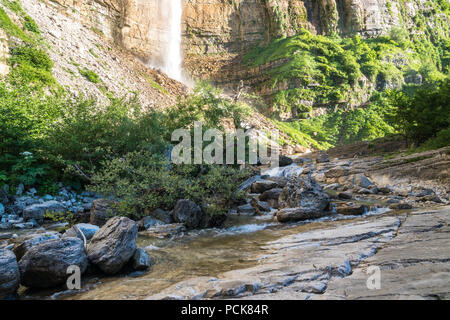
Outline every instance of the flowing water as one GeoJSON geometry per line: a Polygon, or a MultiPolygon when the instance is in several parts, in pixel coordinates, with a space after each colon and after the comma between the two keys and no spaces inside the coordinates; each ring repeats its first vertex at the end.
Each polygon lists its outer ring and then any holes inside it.
{"type": "Polygon", "coordinates": [[[156,52],[151,55],[153,56],[150,63],[152,67],[159,68],[171,78],[183,82],[182,63],[182,53],[181,49],[182,37],[182,27],[181,23],[182,17],[182,0],[151,0],[153,3],[153,11],[152,15],[154,19],[150,22],[150,28],[149,37],[150,41],[155,43],[154,47],[156,52]]]}
{"type": "Polygon", "coordinates": [[[160,292],[164,289],[178,282],[192,278],[202,276],[214,277],[223,272],[251,267],[259,264],[261,257],[267,253],[263,247],[269,242],[290,235],[317,229],[334,227],[351,219],[370,219],[379,214],[396,214],[392,212],[387,213],[386,209],[367,213],[362,217],[354,217],[334,215],[315,220],[292,224],[282,224],[273,222],[271,214],[265,216],[255,217],[231,216],[225,229],[210,229],[190,232],[171,239],[159,239],[142,237],[138,238],[138,246],[145,248],[152,258],[152,266],[149,271],[141,274],[131,274],[100,279],[96,278],[86,281],[83,287],[83,291],[78,293],[65,291],[56,293],[47,292],[40,292],[39,297],[54,299],[144,299],[149,296],[160,292]]]}

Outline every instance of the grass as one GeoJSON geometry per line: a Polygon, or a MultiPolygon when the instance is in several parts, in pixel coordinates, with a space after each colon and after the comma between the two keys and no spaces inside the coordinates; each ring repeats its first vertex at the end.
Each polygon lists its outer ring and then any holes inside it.
{"type": "Polygon", "coordinates": [[[101,80],[98,74],[91,70],[87,69],[79,69],[79,73],[83,76],[89,81],[95,84],[97,84],[101,82],[101,80]]]}

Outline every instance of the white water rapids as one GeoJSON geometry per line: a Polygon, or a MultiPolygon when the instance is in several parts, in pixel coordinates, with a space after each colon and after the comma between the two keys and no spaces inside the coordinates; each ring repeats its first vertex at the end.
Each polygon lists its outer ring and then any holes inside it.
{"type": "Polygon", "coordinates": [[[156,55],[150,63],[154,67],[160,69],[171,78],[178,81],[183,82],[182,61],[182,53],[181,49],[182,37],[182,0],[150,0],[154,2],[154,9],[155,21],[150,21],[151,26],[149,37],[157,43],[158,47],[158,51],[156,55]]]}

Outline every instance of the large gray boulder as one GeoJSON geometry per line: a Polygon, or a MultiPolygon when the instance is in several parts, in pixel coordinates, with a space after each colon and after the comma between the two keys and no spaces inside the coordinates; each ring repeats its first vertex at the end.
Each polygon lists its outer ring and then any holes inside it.
{"type": "Polygon", "coordinates": [[[39,222],[43,222],[45,213],[58,213],[66,211],[66,207],[61,203],[57,201],[47,201],[47,202],[35,204],[26,207],[23,211],[23,218],[26,220],[30,219],[34,219],[39,222]]]}
{"type": "Polygon", "coordinates": [[[71,237],[76,237],[84,241],[83,236],[86,238],[86,241],[90,241],[96,233],[97,232],[98,232],[100,228],[98,226],[90,224],[84,223],[79,223],[69,229],[65,232],[63,236],[64,238],[71,237]],[[80,232],[84,234],[82,235],[80,232]]]}
{"type": "Polygon", "coordinates": [[[337,178],[348,175],[349,169],[348,167],[337,166],[337,167],[332,168],[324,173],[326,178],[337,178]]]}
{"type": "Polygon", "coordinates": [[[15,244],[13,250],[16,256],[18,261],[25,255],[27,251],[33,247],[48,241],[55,240],[60,238],[60,234],[57,232],[48,231],[50,232],[35,234],[31,234],[23,236],[15,240],[15,244]]]}
{"type": "Polygon", "coordinates": [[[268,180],[259,180],[261,181],[257,181],[252,184],[251,191],[253,193],[262,193],[266,191],[277,187],[278,186],[277,182],[268,180]]]}
{"type": "Polygon", "coordinates": [[[305,208],[283,208],[278,211],[276,215],[277,219],[277,221],[282,222],[289,222],[300,221],[319,218],[324,216],[327,214],[323,211],[320,211],[315,209],[305,208]]]}
{"type": "Polygon", "coordinates": [[[110,219],[94,236],[91,240],[87,248],[87,254],[90,261],[104,272],[108,274],[115,274],[119,272],[130,259],[136,251],[136,243],[138,232],[138,228],[136,223],[128,218],[116,216],[110,219]]]}
{"type": "Polygon", "coordinates": [[[166,224],[170,224],[174,222],[173,217],[171,212],[168,212],[162,209],[160,209],[158,208],[150,213],[150,216],[165,223],[166,224]]]}
{"type": "Polygon", "coordinates": [[[203,217],[203,213],[200,207],[195,203],[187,199],[183,199],[178,201],[173,211],[173,217],[176,223],[182,223],[188,228],[196,228],[200,226],[203,217]]]}
{"type": "Polygon", "coordinates": [[[273,188],[275,189],[268,190],[264,192],[259,196],[259,200],[263,201],[274,200],[278,200],[281,193],[282,193],[283,189],[281,188],[273,188]]]}
{"type": "Polygon", "coordinates": [[[283,188],[278,200],[279,209],[286,208],[298,208],[311,209],[317,211],[323,211],[328,207],[330,198],[327,193],[325,193],[322,187],[310,176],[292,176],[290,179],[285,188],[283,188]]]}
{"type": "Polygon", "coordinates": [[[4,299],[9,295],[15,293],[19,286],[20,282],[20,274],[18,264],[14,253],[9,250],[0,249],[0,299],[4,299]]]}
{"type": "Polygon", "coordinates": [[[68,277],[67,271],[69,266],[78,266],[83,274],[88,265],[88,261],[83,242],[77,238],[63,238],[42,243],[29,249],[19,262],[19,266],[21,275],[21,282],[25,287],[40,288],[45,288],[52,287],[64,284],[68,277]]]}
{"type": "Polygon", "coordinates": [[[117,213],[114,207],[115,202],[110,200],[102,199],[95,199],[92,203],[90,214],[90,224],[95,225],[101,227],[111,218],[117,215],[117,213]]]}

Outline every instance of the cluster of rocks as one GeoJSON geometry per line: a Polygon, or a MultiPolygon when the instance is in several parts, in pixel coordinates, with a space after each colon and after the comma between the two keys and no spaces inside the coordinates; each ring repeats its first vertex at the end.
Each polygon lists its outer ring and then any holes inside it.
{"type": "Polygon", "coordinates": [[[77,217],[77,220],[89,220],[90,211],[93,201],[99,197],[94,194],[86,191],[79,194],[74,191],[69,187],[61,187],[59,193],[55,196],[50,195],[38,196],[36,189],[31,188],[26,191],[23,185],[19,185],[15,196],[8,195],[4,189],[0,190],[0,230],[17,229],[29,229],[38,228],[44,221],[46,214],[66,213],[70,212],[77,217]]]}
{"type": "Polygon", "coordinates": [[[55,232],[44,232],[16,239],[13,247],[0,249],[0,299],[15,293],[20,284],[30,288],[46,288],[64,285],[68,277],[68,267],[77,266],[82,274],[90,270],[99,270],[105,274],[112,275],[128,269],[133,270],[144,270],[150,267],[150,257],[146,251],[137,247],[138,228],[137,223],[128,218],[116,216],[107,221],[102,227],[89,224],[77,224],[62,234],[55,232]]]}

